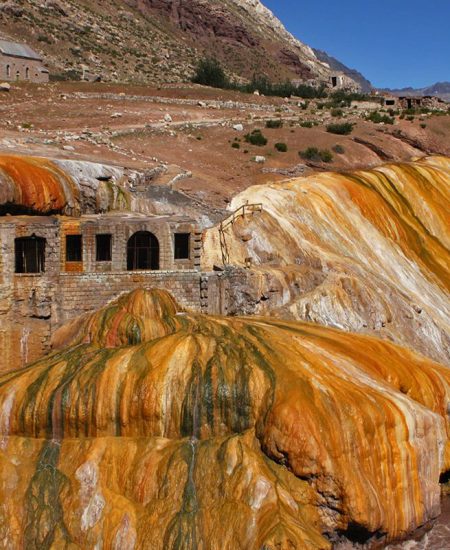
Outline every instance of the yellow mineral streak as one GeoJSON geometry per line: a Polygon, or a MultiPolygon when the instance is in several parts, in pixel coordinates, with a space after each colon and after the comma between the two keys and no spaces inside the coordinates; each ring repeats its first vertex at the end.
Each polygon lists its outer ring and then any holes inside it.
{"type": "MultiPolygon", "coordinates": [[[[286,181],[278,184],[254,186],[235,197],[229,208],[233,210],[246,203],[263,203],[263,214],[240,219],[225,232],[231,264],[243,266],[250,257],[263,292],[272,286],[280,287],[276,306],[293,317],[354,331],[375,331],[377,335],[408,346],[442,362],[450,363],[450,303],[449,299],[450,277],[450,158],[430,157],[409,164],[387,165],[373,170],[346,174],[327,173],[286,181]]],[[[207,231],[204,244],[206,269],[222,262],[218,228],[207,231]]],[[[258,311],[263,314],[274,310],[274,303],[269,302],[258,311]]]]}
{"type": "Polygon", "coordinates": [[[404,536],[439,515],[439,475],[450,469],[450,370],[395,344],[310,324],[263,319],[209,317],[182,312],[165,291],[135,291],[60,334],[59,345],[71,345],[26,368],[0,376],[0,536],[12,547],[33,547],[45,534],[54,546],[119,548],[199,548],[298,549],[331,547],[323,535],[355,524],[371,533],[385,534],[388,541],[404,536]]]}

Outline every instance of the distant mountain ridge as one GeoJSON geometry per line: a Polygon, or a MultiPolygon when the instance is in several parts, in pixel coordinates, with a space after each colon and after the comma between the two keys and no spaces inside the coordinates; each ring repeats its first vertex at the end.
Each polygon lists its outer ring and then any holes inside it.
{"type": "Polygon", "coordinates": [[[450,82],[438,82],[430,86],[422,88],[416,88],[408,87],[400,89],[389,89],[383,90],[394,95],[399,96],[436,96],[450,103],[450,82]]]}

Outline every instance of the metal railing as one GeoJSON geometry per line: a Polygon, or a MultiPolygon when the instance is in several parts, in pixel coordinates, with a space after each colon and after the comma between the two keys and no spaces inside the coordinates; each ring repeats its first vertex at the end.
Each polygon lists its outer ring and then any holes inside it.
{"type": "Polygon", "coordinates": [[[229,264],[230,257],[225,231],[234,224],[237,219],[241,218],[245,218],[247,214],[252,216],[256,213],[262,212],[263,208],[262,203],[256,203],[254,204],[245,204],[240,207],[236,210],[228,217],[220,223],[219,228],[220,243],[221,249],[223,266],[229,264]]]}

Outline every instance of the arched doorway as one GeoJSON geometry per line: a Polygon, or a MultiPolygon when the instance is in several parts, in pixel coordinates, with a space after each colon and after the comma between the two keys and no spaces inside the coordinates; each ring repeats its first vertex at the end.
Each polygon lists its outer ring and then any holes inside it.
{"type": "Polygon", "coordinates": [[[127,248],[127,271],[142,270],[159,270],[159,243],[157,238],[151,232],[141,231],[132,235],[128,241],[127,248]]]}

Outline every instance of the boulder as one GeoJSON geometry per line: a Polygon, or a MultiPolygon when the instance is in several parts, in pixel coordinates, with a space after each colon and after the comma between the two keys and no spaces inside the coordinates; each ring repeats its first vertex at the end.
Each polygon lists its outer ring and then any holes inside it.
{"type": "Polygon", "coordinates": [[[236,124],[232,126],[235,131],[242,132],[244,130],[244,126],[241,124],[236,124]]]}
{"type": "Polygon", "coordinates": [[[4,82],[0,84],[0,91],[7,92],[9,92],[11,88],[10,84],[6,82],[4,82]]]}

